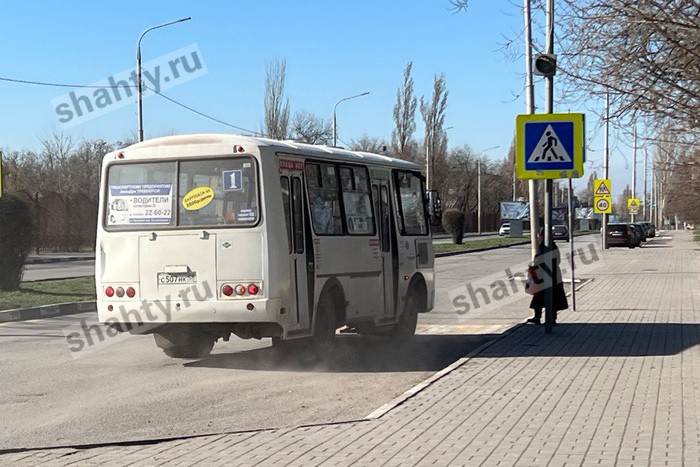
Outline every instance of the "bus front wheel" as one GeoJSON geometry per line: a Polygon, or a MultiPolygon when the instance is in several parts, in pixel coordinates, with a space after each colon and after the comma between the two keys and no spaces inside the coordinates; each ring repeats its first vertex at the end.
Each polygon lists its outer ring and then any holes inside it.
{"type": "Polygon", "coordinates": [[[156,345],[163,350],[166,355],[172,358],[200,358],[207,357],[212,351],[215,341],[213,337],[205,333],[199,332],[181,332],[176,332],[154,333],[156,345]]]}

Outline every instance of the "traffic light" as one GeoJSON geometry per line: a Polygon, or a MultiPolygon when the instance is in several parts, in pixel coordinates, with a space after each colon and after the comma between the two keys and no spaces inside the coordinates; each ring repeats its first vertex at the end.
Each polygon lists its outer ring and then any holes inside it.
{"type": "Polygon", "coordinates": [[[547,77],[553,77],[556,73],[556,54],[536,54],[534,61],[534,74],[547,77]]]}

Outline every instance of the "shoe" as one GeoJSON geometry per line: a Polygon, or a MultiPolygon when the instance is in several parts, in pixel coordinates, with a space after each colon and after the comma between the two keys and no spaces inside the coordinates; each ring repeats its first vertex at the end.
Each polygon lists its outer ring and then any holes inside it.
{"type": "Polygon", "coordinates": [[[541,320],[536,318],[530,318],[526,320],[526,323],[533,324],[541,325],[541,320]]]}

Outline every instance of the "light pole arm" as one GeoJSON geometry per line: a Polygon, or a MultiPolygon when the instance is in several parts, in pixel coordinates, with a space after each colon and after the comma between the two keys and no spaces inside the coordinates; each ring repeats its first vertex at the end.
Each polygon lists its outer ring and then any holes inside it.
{"type": "Polygon", "coordinates": [[[370,94],[370,92],[365,92],[359,94],[341,99],[335,104],[333,111],[333,147],[337,147],[337,118],[336,113],[338,105],[342,102],[352,99],[364,96],[370,94]]]}

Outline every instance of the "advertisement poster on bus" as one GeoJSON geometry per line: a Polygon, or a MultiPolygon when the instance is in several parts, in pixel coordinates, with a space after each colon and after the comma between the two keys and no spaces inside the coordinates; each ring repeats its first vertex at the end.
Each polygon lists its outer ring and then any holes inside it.
{"type": "Polygon", "coordinates": [[[114,226],[140,224],[170,224],[172,219],[172,184],[131,184],[129,185],[110,185],[107,207],[107,215],[108,225],[114,226]]]}

